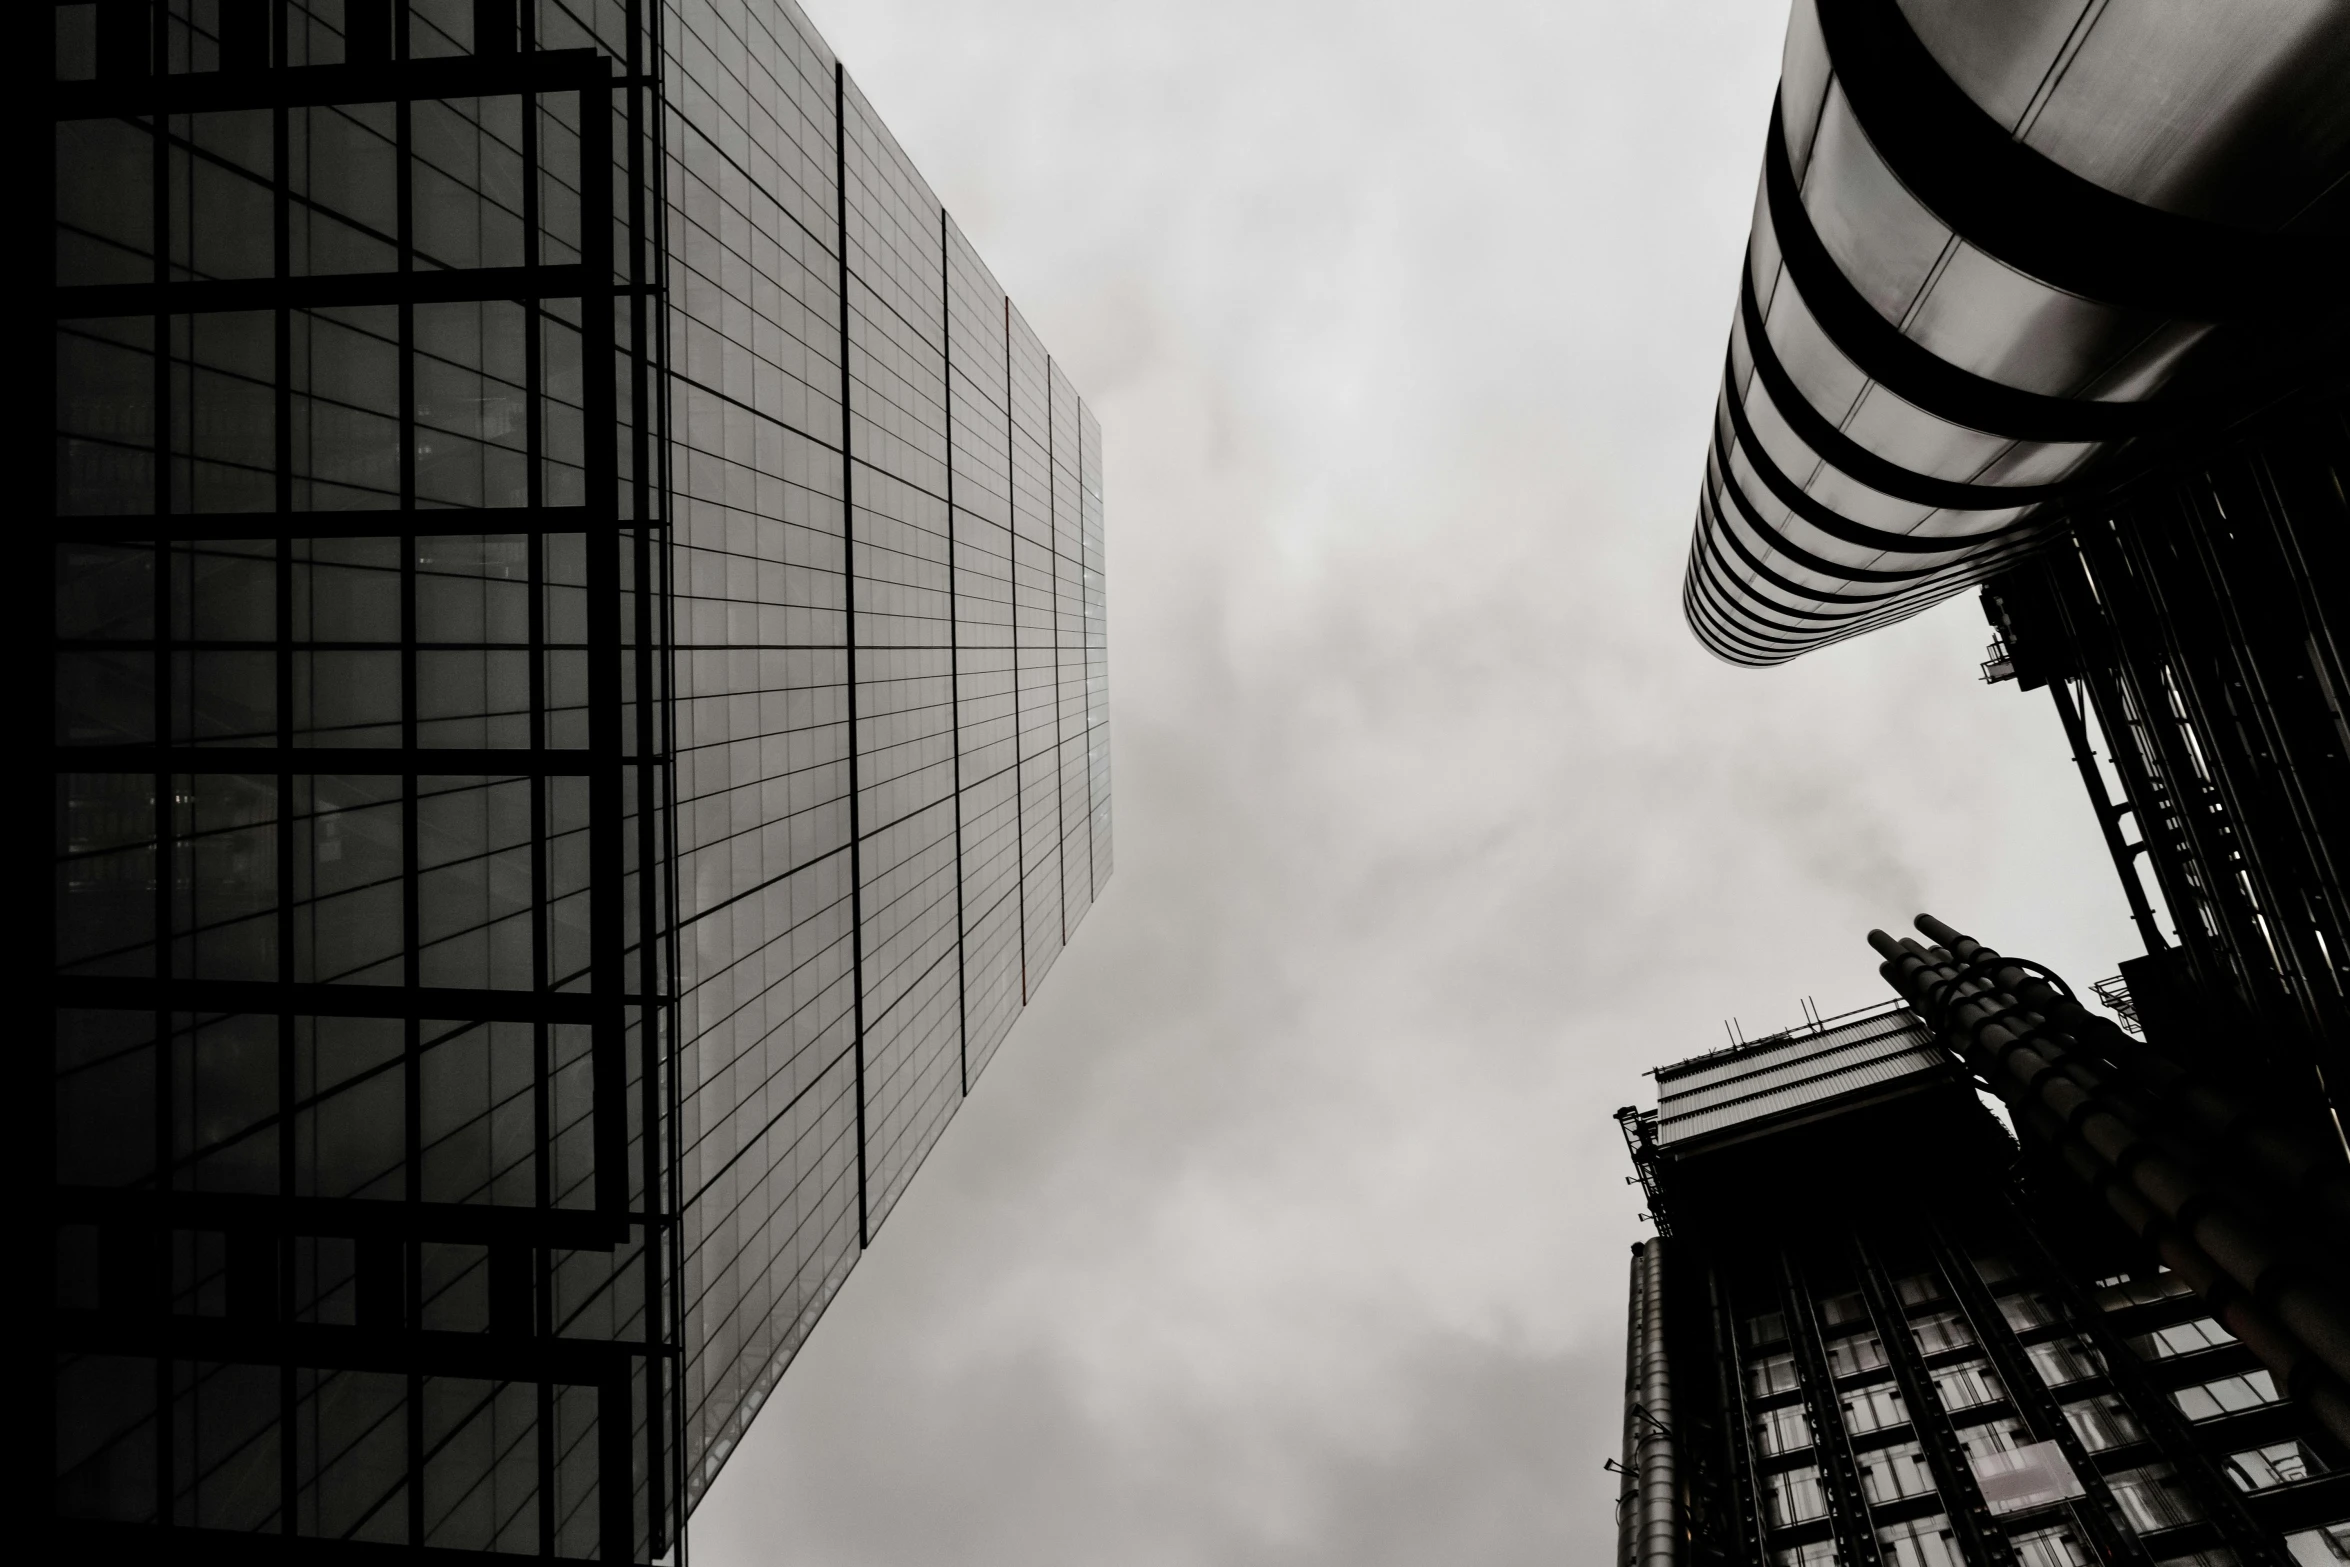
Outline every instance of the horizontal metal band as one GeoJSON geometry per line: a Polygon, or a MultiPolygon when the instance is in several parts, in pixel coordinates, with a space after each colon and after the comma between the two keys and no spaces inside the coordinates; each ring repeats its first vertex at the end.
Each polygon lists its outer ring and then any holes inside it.
{"type": "Polygon", "coordinates": [[[1786,662],[1804,653],[1855,637],[1908,618],[1940,602],[1942,598],[1927,599],[1858,621],[1848,626],[1818,636],[1764,638],[1742,634],[1696,592],[1693,584],[1684,597],[1685,617],[1703,645],[1728,661],[1758,667],[1786,662]]]}
{"type": "Polygon", "coordinates": [[[1736,436],[1753,469],[1777,499],[1823,533],[1842,542],[1892,553],[1958,553],[2011,534],[2029,521],[2021,518],[1992,530],[1955,539],[1933,539],[1876,528],[1848,519],[1805,491],[1782,471],[1756,437],[1734,385],[1733,366],[1726,358],[1723,396],[1736,436]]]}
{"type": "MultiPolygon", "coordinates": [[[[1856,601],[1893,598],[1921,581],[1930,580],[1940,567],[1894,573],[1845,568],[1809,552],[1780,532],[1760,525],[1750,501],[1732,476],[1722,482],[1738,521],[1744,521],[1747,531],[1790,566],[1832,577],[1849,586],[1884,586],[1884,592],[1848,595],[1856,601]]],[[[1709,496],[1701,498],[1701,505],[1708,519],[1728,537],[1735,551],[1745,557],[1751,550],[1740,534],[1731,515],[1709,496]]],[[[1823,589],[1799,589],[1806,593],[1835,599],[1837,592],[1823,589]]]]}
{"type": "Polygon", "coordinates": [[[1719,557],[1692,559],[1690,573],[1709,588],[1719,609],[1743,627],[1761,633],[1777,633],[1807,644],[1826,632],[1899,610],[1905,613],[1939,600],[1967,584],[1967,576],[1937,579],[1880,602],[1841,609],[1806,609],[1777,603],[1758,594],[1750,583],[1740,580],[1719,557]]]}
{"type": "MultiPolygon", "coordinates": [[[[1735,580],[1735,567],[1721,556],[1723,544],[1745,567],[1792,598],[1826,604],[1875,605],[1897,600],[1924,582],[1931,581],[1931,574],[1912,583],[1875,593],[1851,593],[1807,586],[1784,576],[1759,556],[1709,498],[1703,507],[1706,525],[1699,532],[1706,552],[1735,580]]],[[[1788,552],[1778,548],[1779,535],[1770,535],[1772,552],[1805,569],[1823,570],[1810,562],[1790,560],[1788,552]]]]}
{"type": "Polygon", "coordinates": [[[281,1234],[431,1240],[478,1244],[531,1244],[577,1249],[607,1249],[625,1242],[632,1219],[588,1209],[198,1192],[60,1185],[53,1189],[56,1215],[63,1222],[128,1225],[132,1227],[264,1231],[281,1234]]]}
{"type": "MultiPolygon", "coordinates": [[[[2049,536],[2043,532],[2006,541],[1999,546],[1949,562],[1892,590],[1877,594],[1842,594],[1831,590],[1805,588],[1779,576],[1754,556],[1753,550],[1726,524],[1718,529],[1734,554],[1756,574],[1795,599],[1829,608],[1820,612],[1842,618],[1918,598],[1929,598],[1993,573],[2019,557],[2039,549],[2049,536]],[[1849,606],[1839,612],[1833,606],[1849,606]]],[[[1792,614],[1800,613],[1791,605],[1782,607],[1745,581],[1730,560],[1722,558],[1709,533],[1706,547],[1721,575],[1735,586],[1740,597],[1792,614]]],[[[1689,568],[1693,571],[1705,569],[1701,552],[1693,548],[1689,568]]]]}
{"type": "Polygon", "coordinates": [[[588,750],[462,749],[378,747],[244,747],[56,746],[50,750],[54,773],[113,773],[218,775],[481,776],[514,777],[590,776],[605,767],[656,758],[604,757],[588,750]]]}
{"type": "MultiPolygon", "coordinates": [[[[1853,594],[1803,586],[1777,573],[1706,496],[1702,499],[1685,575],[1684,608],[1692,627],[1712,650],[1727,658],[1729,647],[1773,655],[1771,662],[1908,617],[1946,599],[2045,546],[2052,534],[2039,528],[1923,572],[1905,574],[1907,583],[1883,594],[1853,594]],[[1799,603],[1781,603],[1740,573],[1740,565],[1799,603]]],[[[1756,529],[1771,553],[1793,557],[1802,553],[1775,530],[1756,529]]],[[[1833,575],[1834,563],[1819,563],[1810,567],[1833,575]]],[[[1733,483],[1727,486],[1740,506],[1746,504],[1733,483]]]]}
{"type": "Polygon", "coordinates": [[[1910,608],[1858,623],[1857,627],[1816,633],[1790,634],[1748,624],[1724,602],[1718,586],[1694,574],[1684,592],[1684,611],[1692,627],[1711,650],[1736,662],[1759,664],[1783,662],[1806,651],[1915,612],[1910,608]]]}
{"type": "MultiPolygon", "coordinates": [[[[580,506],[477,508],[405,508],[153,514],[118,513],[58,516],[49,523],[48,537],[60,542],[144,542],[164,540],[216,540],[431,537],[585,532],[613,525],[618,520],[611,507],[580,506]]],[[[661,528],[665,523],[630,521],[629,526],[661,528]]]]}
{"type": "Polygon", "coordinates": [[[54,119],[132,117],[155,114],[510,95],[528,92],[562,92],[613,85],[612,59],[593,48],[524,51],[502,56],[463,56],[380,64],[291,67],[250,73],[218,72],[166,74],[137,79],[57,82],[50,89],[54,119]]]}
{"type": "Polygon", "coordinates": [[[2339,234],[2261,233],[2167,212],[2129,199],[2083,178],[2014,138],[1949,77],[1904,18],[1895,0],[1815,0],[1827,55],[1861,128],[1897,178],[1949,228],[1984,251],[2035,278],[2088,298],[2165,317],[2209,322],[2327,316],[2340,310],[2343,277],[2350,274],[2350,249],[2339,234]]]}
{"type": "Polygon", "coordinates": [[[52,1001],[57,1007],[90,1010],[353,1017],[397,1019],[595,1024],[622,1006],[622,998],[572,992],[183,979],[159,980],[143,977],[59,975],[51,978],[52,1001]]]}
{"type": "Polygon", "coordinates": [[[1802,201],[1792,169],[1781,117],[1775,104],[1768,127],[1764,171],[1766,206],[1783,263],[1802,300],[1832,344],[1865,374],[1923,410],[1968,428],[2016,439],[2075,442],[2121,439],[2157,426],[2173,414],[2161,405],[2060,398],[2011,387],[1948,363],[1888,321],[1858,291],[1825,248],[1802,201]]]}
{"type": "Polygon", "coordinates": [[[1804,548],[1781,530],[1765,523],[1729,463],[1729,450],[1718,422],[1715,443],[1709,455],[1709,472],[1719,474],[1721,486],[1740,515],[1757,537],[1771,539],[1773,548],[1805,568],[1858,583],[1908,583],[1928,577],[1941,568],[1932,566],[1903,570],[1856,567],[1824,558],[1804,548]]]}
{"type": "Polygon", "coordinates": [[[231,1529],[106,1522],[75,1518],[44,1518],[41,1522],[49,1559],[74,1562],[77,1567],[148,1567],[163,1561],[175,1567],[474,1567],[497,1558],[468,1548],[255,1532],[231,1529]]]}
{"type": "Polygon", "coordinates": [[[600,285],[583,264],[392,271],[305,276],[63,286],[51,290],[51,314],[56,319],[69,319],[352,307],[585,297],[610,288],[609,276],[600,285]]]}
{"type": "Polygon", "coordinates": [[[598,1340],[568,1337],[507,1337],[489,1333],[394,1329],[163,1315],[122,1317],[86,1310],[60,1310],[50,1318],[56,1348],[84,1353],[143,1354],[235,1363],[593,1385],[629,1371],[645,1354],[662,1352],[640,1339],[598,1340]]]}
{"type": "Polygon", "coordinates": [[[1820,457],[1856,480],[1889,496],[1949,510],[1992,510],[2052,500],[2079,488],[2078,482],[2007,487],[1952,480],[1916,473],[1869,450],[1826,418],[1809,401],[1777,355],[1766,331],[1749,266],[1740,268],[1740,314],[1752,360],[1767,392],[1796,435],[1820,457]]]}
{"type": "MultiPolygon", "coordinates": [[[[1763,525],[1733,474],[1724,474],[1723,488],[1741,517],[1758,539],[1767,540],[1770,550],[1796,565],[1853,584],[1894,584],[1886,594],[1844,595],[1855,600],[1891,598],[1952,571],[1971,569],[1986,560],[2001,559],[2014,552],[2037,548],[2048,534],[2043,527],[2010,534],[1983,550],[1966,553],[1954,560],[1918,570],[1892,572],[1848,567],[1812,554],[1782,532],[1763,525]]],[[[1741,555],[1747,548],[1725,515],[1720,517],[1720,525],[1741,555]]],[[[1811,595],[1832,599],[1841,596],[1825,589],[1804,589],[1811,595]]]]}

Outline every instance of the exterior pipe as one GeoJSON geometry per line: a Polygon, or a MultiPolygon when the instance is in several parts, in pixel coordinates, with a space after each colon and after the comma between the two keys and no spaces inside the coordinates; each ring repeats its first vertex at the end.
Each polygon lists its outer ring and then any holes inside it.
{"type": "Polygon", "coordinates": [[[2350,1397],[2317,1366],[2297,1342],[2242,1292],[2207,1255],[2133,1189],[2119,1179],[2049,1111],[2033,1105],[2031,1118],[2037,1130],[2058,1146],[2062,1161],[2086,1184],[2099,1193],[2120,1222],[2149,1245],[2161,1262],[2200,1296],[2229,1333],[2249,1348],[2286,1391],[2302,1401],[2337,1439],[2350,1441],[2350,1397]]]}
{"type": "Polygon", "coordinates": [[[1644,1243],[1633,1243],[1628,1286],[1627,1335],[1623,1400],[1623,1423],[1616,1509],[1618,1567],[1635,1567],[1638,1508],[1638,1484],[1641,1434],[1642,1430],[1640,1384],[1646,1297],[1643,1253],[1644,1243]]]}
{"type": "MultiPolygon", "coordinates": [[[[1972,1007],[1981,1020],[1977,1040],[2171,1220],[2177,1224],[2246,1291],[2270,1309],[2335,1376],[2350,1381],[2350,1317],[2336,1301],[2298,1277],[2276,1246],[2218,1193],[2130,1127],[2107,1096],[2095,1092],[2093,1072],[2067,1071],[2066,1037],[1997,979],[2009,973],[2052,996],[2055,989],[1978,943],[1925,916],[1919,925],[1928,935],[1952,937],[1959,945],[1948,949],[1954,964],[1933,966],[1939,998],[1962,978],[1961,964],[1979,986],[1990,973],[1988,996],[1961,998],[1954,1005],[1961,1016],[1972,1007]],[[2024,1028],[2022,1037],[1993,1016],[1988,997],[1998,997],[2001,1016],[2024,1028]]],[[[1931,957],[1912,943],[1902,949],[1925,966],[1931,957]]]]}
{"type": "Polygon", "coordinates": [[[1868,939],[1886,959],[1880,971],[1895,989],[1919,1006],[2018,1115],[2057,1145],[2067,1167],[2103,1196],[2116,1215],[2212,1306],[2222,1321],[2335,1436],[2350,1442],[2350,1398],[2340,1384],[2350,1373],[2350,1323],[2335,1304],[2296,1276],[2274,1248],[2207,1186],[2141,1137],[2065,1068],[2069,1054],[2047,1020],[1985,974],[2027,978],[2023,969],[1936,921],[1920,918],[1921,931],[1954,939],[1945,950],[1931,951],[1875,930],[1868,939]]]}
{"type": "Polygon", "coordinates": [[[1665,1328],[1664,1289],[1665,1242],[1660,1238],[1647,1241],[1634,1265],[1638,1321],[1637,1400],[1627,1409],[1627,1429],[1637,1425],[1637,1498],[1635,1534],[1629,1546],[1632,1567],[1676,1567],[1683,1561],[1684,1526],[1665,1328]]]}
{"type": "Polygon", "coordinates": [[[2167,7],[2101,7],[2091,50],[2033,6],[1794,0],[1700,495],[1684,584],[1684,612],[1701,643],[1733,664],[1774,664],[1914,611],[1996,571],[2068,524],[2072,503],[2215,439],[2236,417],[2301,382],[2320,384],[2342,343],[2338,238],[2301,218],[2335,186],[2347,133],[2335,109],[2350,32],[2341,7],[2305,7],[2311,20],[2247,35],[2181,24],[2167,7]],[[2197,106],[2191,125],[2166,119],[2178,103],[2197,106]],[[2087,64],[2100,49],[2127,71],[2087,64]]]}
{"type": "Polygon", "coordinates": [[[1971,996],[1961,990],[1962,973],[1955,964],[1934,964],[1922,950],[1901,952],[1923,981],[1926,993],[1949,1009],[1962,1025],[1973,1024],[1973,1042],[1998,1068],[1988,1076],[2010,1079],[2050,1111],[2209,1255],[2240,1287],[2267,1306],[2336,1376],[2350,1378],[2350,1318],[2326,1297],[2294,1277],[2276,1247],[2226,1204],[2226,1200],[2131,1128],[2105,1101],[2062,1071],[2063,1046],[2038,1013],[2023,1009],[2010,994],[1984,987],[1971,996]]]}
{"type": "Polygon", "coordinates": [[[2196,1140],[2216,1149],[2240,1151],[2242,1162],[2282,1200],[2323,1224],[2332,1243],[2350,1249],[2350,1170],[2338,1155],[2285,1127],[2250,1104],[2201,1078],[2151,1045],[2137,1041],[2039,978],[1929,915],[1918,916],[1917,927],[1964,965],[1981,956],[1993,966],[1989,980],[2070,1033],[2102,1038],[2115,1065],[2151,1098],[2176,1114],[2196,1140]]]}

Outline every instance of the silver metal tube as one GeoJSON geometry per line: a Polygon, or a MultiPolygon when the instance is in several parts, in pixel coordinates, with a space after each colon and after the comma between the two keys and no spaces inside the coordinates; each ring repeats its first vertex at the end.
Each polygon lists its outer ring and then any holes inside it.
{"type": "Polygon", "coordinates": [[[1675,1567],[1683,1560],[1684,1528],[1665,1328],[1664,1287],[1665,1242],[1660,1238],[1647,1241],[1637,1262],[1641,1304],[1638,1401],[1633,1414],[1639,1426],[1637,1536],[1633,1544],[1634,1567],[1675,1567]]]}
{"type": "Polygon", "coordinates": [[[2350,58],[2350,9],[2339,4],[2055,7],[1934,0],[1795,0],[1699,504],[1683,607],[1703,645],[1731,663],[1767,665],[1906,616],[1990,575],[2063,525],[2069,503],[2308,375],[2339,349],[2338,236],[2321,230],[2350,134],[2339,107],[2350,58]]]}
{"type": "Polygon", "coordinates": [[[1642,1243],[1633,1243],[1627,1293],[1627,1334],[1623,1396],[1623,1421],[1616,1514],[1618,1567],[1635,1567],[1641,1422],[1640,1413],[1640,1383],[1646,1296],[1642,1243]]]}

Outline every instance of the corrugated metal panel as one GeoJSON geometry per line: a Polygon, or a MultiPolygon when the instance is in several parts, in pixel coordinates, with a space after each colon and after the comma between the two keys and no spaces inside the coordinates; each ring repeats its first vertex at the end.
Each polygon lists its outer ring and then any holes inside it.
{"type": "Polygon", "coordinates": [[[1780,1038],[1659,1070],[1658,1145],[1667,1146],[1947,1069],[1947,1056],[1934,1046],[1922,1021],[1905,1009],[1895,1009],[1820,1032],[1780,1038]]]}
{"type": "Polygon", "coordinates": [[[1911,1045],[1914,1037],[1905,1029],[1888,1029],[1881,1034],[1821,1048],[1784,1052],[1764,1067],[1714,1077],[1689,1089],[1678,1083],[1658,1101],[1665,1116],[1681,1116],[1748,1095],[1785,1076],[1820,1076],[1841,1067],[1852,1067],[1911,1045]]]}
{"type": "Polygon", "coordinates": [[[1756,1041],[1656,1069],[1660,1092],[1681,1093],[1703,1084],[1748,1076],[1766,1064],[1786,1059],[1803,1060],[1819,1050],[1847,1043],[1876,1039],[1923,1027],[1912,1012],[1897,1002],[1850,1021],[1833,1023],[1822,1032],[1798,1032],[1756,1041]]]}

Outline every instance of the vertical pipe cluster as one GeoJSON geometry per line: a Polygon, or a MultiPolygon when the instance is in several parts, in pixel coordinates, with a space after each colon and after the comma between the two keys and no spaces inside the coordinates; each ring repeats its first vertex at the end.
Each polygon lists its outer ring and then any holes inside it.
{"type": "Polygon", "coordinates": [[[1994,579],[1983,596],[2023,690],[2047,684],[2078,755],[2086,757],[2088,715],[2109,749],[2120,801],[2110,800],[2094,763],[2083,773],[2150,954],[2165,949],[2140,881],[2150,871],[2196,988],[2259,1019],[2261,1054],[2318,1089],[2340,1117],[2350,1076],[2350,735],[2342,699],[2350,690],[2350,396],[2296,418],[2275,418],[2225,451],[2201,454],[2193,471],[2131,486],[2072,513],[2072,548],[2049,552],[1994,579]],[[2120,836],[2126,814],[2138,842],[2120,836]]]}
{"type": "MultiPolygon", "coordinates": [[[[2118,1077],[2098,1052],[2083,1043],[2107,1027],[2087,1013],[2054,976],[2028,962],[2003,956],[1926,915],[1916,924],[1937,946],[1872,930],[1868,940],[1885,959],[1879,972],[1935,1025],[1949,1046],[2011,1107],[2018,1125],[2046,1139],[2068,1169],[2099,1195],[2114,1214],[2207,1302],[2216,1317],[2338,1438],[2350,1442],[2350,1317],[2336,1288],[2291,1243],[2247,1210],[2240,1196],[2151,1136],[2157,1105],[2118,1077]]],[[[2232,1126],[2217,1095],[2190,1095],[2190,1115],[2232,1126]]],[[[2323,1176],[2280,1154],[2305,1189],[2330,1189],[2323,1176]]],[[[2287,1134],[2269,1129],[2267,1137],[2289,1148],[2287,1134]]]]}

